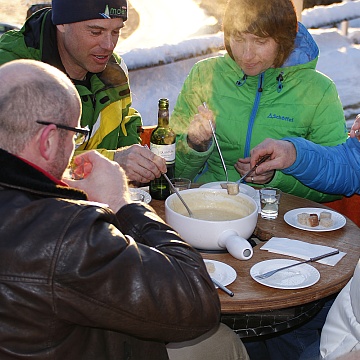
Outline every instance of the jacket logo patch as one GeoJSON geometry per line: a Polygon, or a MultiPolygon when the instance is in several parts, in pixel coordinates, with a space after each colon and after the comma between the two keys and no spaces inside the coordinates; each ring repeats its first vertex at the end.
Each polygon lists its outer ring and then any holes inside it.
{"type": "Polygon", "coordinates": [[[270,113],[267,117],[267,118],[280,120],[283,121],[290,122],[294,122],[294,118],[292,118],[288,117],[275,114],[270,113]]]}

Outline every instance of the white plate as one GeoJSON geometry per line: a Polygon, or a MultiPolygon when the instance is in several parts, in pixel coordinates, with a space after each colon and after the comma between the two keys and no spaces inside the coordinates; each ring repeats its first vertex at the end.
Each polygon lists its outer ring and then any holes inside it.
{"type": "Polygon", "coordinates": [[[211,277],[212,277],[223,285],[226,286],[230,284],[236,279],[237,275],[236,271],[230,266],[224,263],[217,261],[204,259],[205,264],[206,263],[213,263],[215,267],[215,272],[209,273],[211,277]]]}
{"type": "Polygon", "coordinates": [[[299,229],[317,232],[333,231],[342,228],[346,223],[346,218],[342,215],[337,212],[328,209],[318,208],[298,208],[287,212],[284,216],[284,219],[286,223],[294,227],[299,229]],[[329,227],[318,226],[314,227],[309,227],[305,225],[300,224],[297,220],[297,215],[300,213],[308,213],[320,215],[322,211],[331,212],[331,217],[333,221],[333,226],[329,227]]]}
{"type": "MultiPolygon", "coordinates": [[[[239,188],[240,192],[241,193],[245,194],[253,198],[256,196],[256,190],[250,186],[245,184],[239,184],[239,188]]],[[[222,188],[220,184],[225,183],[227,182],[225,181],[219,181],[217,182],[212,182],[201,185],[200,188],[223,189],[222,188]]]]}
{"type": "Polygon", "coordinates": [[[150,203],[152,199],[150,194],[147,192],[141,189],[135,188],[129,188],[129,191],[133,193],[139,193],[143,195],[144,197],[144,202],[148,204],[149,203],[150,203]]]}
{"type": "Polygon", "coordinates": [[[281,271],[265,279],[259,279],[255,278],[256,275],[260,275],[268,271],[299,262],[295,260],[285,259],[273,259],[269,260],[263,261],[254,265],[250,270],[250,274],[255,281],[266,286],[279,289],[299,289],[311,286],[320,280],[320,274],[317,269],[312,266],[307,264],[303,264],[287,269],[281,271]]]}

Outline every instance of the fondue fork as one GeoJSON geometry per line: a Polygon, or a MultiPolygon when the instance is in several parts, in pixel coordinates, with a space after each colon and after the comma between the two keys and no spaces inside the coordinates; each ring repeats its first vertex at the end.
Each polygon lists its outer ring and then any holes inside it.
{"type": "MultiPolygon", "coordinates": [[[[210,125],[214,140],[218,151],[223,168],[226,176],[226,180],[227,184],[229,182],[228,178],[228,174],[225,162],[224,161],[222,153],[217,139],[215,134],[215,130],[212,123],[210,119],[208,120],[210,125]]],[[[207,109],[207,107],[206,102],[203,102],[203,107],[207,109]]]]}
{"type": "Polygon", "coordinates": [[[169,184],[171,188],[176,194],[179,198],[185,207],[188,212],[189,216],[192,218],[194,217],[192,212],[182,197],[179,192],[174,186],[168,177],[165,173],[162,174],[166,180],[169,184]]]}
{"type": "Polygon", "coordinates": [[[255,165],[254,167],[253,167],[247,172],[238,180],[236,182],[240,184],[243,180],[253,172],[254,172],[259,165],[264,162],[269,158],[270,158],[270,154],[263,156],[255,165]]]}
{"type": "Polygon", "coordinates": [[[339,250],[338,250],[328,253],[315,257],[311,258],[307,260],[298,262],[287,266],[272,270],[262,274],[254,276],[256,277],[254,278],[261,279],[265,279],[282,270],[290,268],[298,265],[316,261],[327,257],[335,255],[339,253],[339,250]]]}
{"type": "MultiPolygon", "coordinates": [[[[166,173],[161,174],[163,175],[166,180],[169,184],[171,188],[176,194],[179,198],[185,207],[188,212],[189,216],[189,217],[193,218],[193,214],[192,212],[182,197],[179,193],[179,192],[174,186],[166,174],[166,173]]],[[[148,149],[150,148],[145,143],[144,147],[148,149]]]]}
{"type": "Polygon", "coordinates": [[[233,297],[234,295],[234,293],[226,287],[223,285],[218,281],[212,277],[211,278],[211,279],[216,286],[220,289],[226,293],[230,296],[233,297]]]}

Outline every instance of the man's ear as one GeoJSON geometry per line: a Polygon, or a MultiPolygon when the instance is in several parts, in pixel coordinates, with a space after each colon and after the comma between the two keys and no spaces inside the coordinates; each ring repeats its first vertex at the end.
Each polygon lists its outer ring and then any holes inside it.
{"type": "Polygon", "coordinates": [[[51,160],[56,156],[59,140],[59,132],[57,128],[54,124],[53,124],[46,126],[41,132],[39,138],[39,151],[41,156],[47,161],[51,160]]]}
{"type": "Polygon", "coordinates": [[[65,31],[64,26],[64,24],[58,24],[60,25],[56,25],[57,30],[62,33],[66,32],[65,31]]]}

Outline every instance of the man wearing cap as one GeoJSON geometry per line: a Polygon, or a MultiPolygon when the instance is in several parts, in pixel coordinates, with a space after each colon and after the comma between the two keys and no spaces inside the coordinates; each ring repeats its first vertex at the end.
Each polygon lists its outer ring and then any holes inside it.
{"type": "Polygon", "coordinates": [[[81,127],[89,126],[90,134],[86,142],[76,150],[80,152],[85,150],[96,149],[111,160],[115,160],[123,167],[129,180],[144,183],[148,182],[166,171],[166,164],[164,159],[153,154],[150,150],[139,145],[140,140],[138,130],[142,123],[140,114],[131,107],[131,96],[127,68],[122,58],[113,52],[127,17],[127,0],[52,0],[52,7],[39,10],[27,20],[21,30],[5,33],[0,40],[0,64],[17,59],[32,59],[42,61],[54,66],[67,74],[74,84],[81,98],[82,106],[81,127]]]}

